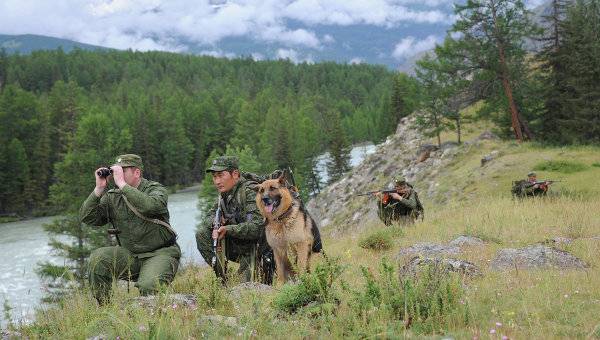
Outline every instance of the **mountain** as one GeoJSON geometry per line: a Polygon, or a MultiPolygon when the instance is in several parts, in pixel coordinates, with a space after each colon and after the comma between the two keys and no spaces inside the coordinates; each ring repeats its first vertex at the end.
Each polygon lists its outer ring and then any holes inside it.
{"type": "Polygon", "coordinates": [[[20,35],[6,35],[0,34],[0,49],[4,49],[8,53],[14,53],[27,54],[37,50],[44,50],[62,48],[66,53],[76,48],[90,50],[101,49],[105,49],[105,47],[97,46],[78,42],[70,40],[45,36],[28,34],[20,35]]]}

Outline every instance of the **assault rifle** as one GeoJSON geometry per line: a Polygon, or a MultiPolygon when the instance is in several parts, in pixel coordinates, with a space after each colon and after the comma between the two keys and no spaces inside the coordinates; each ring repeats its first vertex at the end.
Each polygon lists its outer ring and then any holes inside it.
{"type": "Polygon", "coordinates": [[[381,190],[371,191],[364,193],[360,193],[355,196],[363,196],[372,195],[376,193],[388,194],[397,192],[397,190],[395,189],[384,189],[386,190],[381,190]]]}
{"type": "MultiPolygon", "coordinates": [[[[215,213],[215,217],[213,223],[213,231],[214,231],[218,230],[221,226],[222,213],[221,204],[221,196],[220,198],[219,196],[217,209],[215,213]]],[[[220,246],[218,238],[214,238],[213,241],[213,255],[212,259],[211,264],[213,268],[216,268],[217,254],[218,251],[219,253],[221,248],[220,246]]]]}
{"type": "Polygon", "coordinates": [[[525,185],[526,188],[533,187],[531,186],[537,185],[548,184],[548,185],[552,184],[556,182],[561,182],[561,180],[540,180],[542,181],[531,182],[527,182],[525,185]]]}

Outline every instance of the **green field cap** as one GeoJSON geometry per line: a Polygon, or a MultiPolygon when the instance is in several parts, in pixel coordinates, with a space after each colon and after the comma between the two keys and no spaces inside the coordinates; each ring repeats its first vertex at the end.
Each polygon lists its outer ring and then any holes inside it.
{"type": "Polygon", "coordinates": [[[206,172],[218,172],[228,170],[234,170],[239,168],[239,162],[237,157],[233,156],[222,156],[215,158],[212,162],[211,167],[206,170],[206,172]]]}
{"type": "Polygon", "coordinates": [[[135,167],[140,169],[143,170],[143,166],[142,159],[139,155],[133,154],[124,154],[116,157],[116,161],[115,165],[119,165],[122,167],[135,167]]]}

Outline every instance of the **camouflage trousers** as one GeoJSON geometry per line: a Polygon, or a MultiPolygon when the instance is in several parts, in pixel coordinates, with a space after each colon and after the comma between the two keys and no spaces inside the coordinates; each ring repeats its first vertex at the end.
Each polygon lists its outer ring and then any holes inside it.
{"type": "MultiPolygon", "coordinates": [[[[260,259],[257,258],[257,254],[260,251],[257,242],[251,242],[226,236],[221,242],[222,252],[222,256],[218,256],[214,268],[215,273],[224,283],[227,278],[226,260],[238,263],[239,267],[237,273],[243,282],[260,281],[259,275],[260,259]]],[[[212,230],[199,230],[196,234],[197,247],[201,255],[207,264],[211,265],[214,254],[213,247],[212,230]]]]}
{"type": "Polygon", "coordinates": [[[104,303],[109,300],[112,283],[119,279],[136,282],[135,285],[138,288],[141,295],[147,295],[156,293],[161,284],[167,284],[171,283],[177,271],[179,263],[179,258],[172,256],[173,251],[172,247],[179,247],[176,245],[159,249],[153,252],[135,255],[125,248],[120,246],[104,247],[96,249],[91,253],[88,271],[88,277],[91,289],[94,296],[100,303],[104,303]]]}

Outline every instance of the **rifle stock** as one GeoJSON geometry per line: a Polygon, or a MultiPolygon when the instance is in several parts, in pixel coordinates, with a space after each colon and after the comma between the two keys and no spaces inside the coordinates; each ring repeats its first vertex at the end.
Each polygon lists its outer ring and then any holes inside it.
{"type": "Polygon", "coordinates": [[[383,190],[369,191],[370,192],[356,194],[356,196],[363,196],[372,195],[376,193],[388,194],[391,193],[397,192],[397,190],[393,189],[387,189],[383,190]]]}

